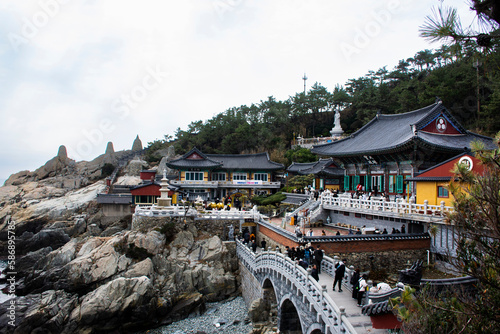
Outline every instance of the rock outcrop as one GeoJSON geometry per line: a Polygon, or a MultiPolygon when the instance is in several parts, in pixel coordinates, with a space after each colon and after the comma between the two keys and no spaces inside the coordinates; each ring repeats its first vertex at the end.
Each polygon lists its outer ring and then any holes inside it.
{"type": "Polygon", "coordinates": [[[54,176],[61,173],[65,168],[70,167],[74,167],[76,163],[74,160],[68,158],[67,153],[66,147],[62,144],[59,148],[57,156],[50,160],[46,162],[46,164],[35,171],[34,173],[37,179],[41,180],[46,178],[50,176],[54,176]]]}
{"type": "Polygon", "coordinates": [[[135,152],[142,151],[143,148],[141,140],[140,140],[138,135],[137,135],[133,143],[132,147],[132,151],[135,152]]]}
{"type": "MultiPolygon", "coordinates": [[[[83,239],[73,238],[57,249],[46,247],[29,253],[22,258],[24,279],[19,288],[22,311],[18,315],[18,328],[31,332],[90,333],[137,330],[181,319],[191,312],[203,310],[205,302],[219,301],[238,293],[237,274],[238,265],[234,252],[234,244],[222,242],[219,237],[196,229],[193,224],[185,230],[171,224],[176,233],[171,243],[161,232],[153,230],[146,233],[126,230],[109,237],[94,237],[82,235],[83,239]],[[59,303],[58,307],[49,303],[59,303]]],[[[7,327],[5,315],[0,312],[0,332],[7,327]]],[[[47,231],[43,229],[33,236],[47,231]]]]}

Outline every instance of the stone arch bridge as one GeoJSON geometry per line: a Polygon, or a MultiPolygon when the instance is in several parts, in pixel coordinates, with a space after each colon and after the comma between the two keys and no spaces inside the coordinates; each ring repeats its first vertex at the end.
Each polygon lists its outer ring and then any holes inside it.
{"type": "MultiPolygon", "coordinates": [[[[302,333],[308,334],[357,333],[345,313],[345,309],[336,305],[328,294],[326,286],[320,284],[310,276],[310,272],[305,270],[283,254],[271,251],[265,251],[255,254],[245,245],[237,239],[237,254],[241,263],[242,285],[243,295],[246,300],[254,300],[261,297],[270,304],[276,305],[278,317],[278,327],[281,333],[297,334],[302,333]]],[[[331,258],[325,257],[323,271],[333,271],[333,262],[331,258]]]]}

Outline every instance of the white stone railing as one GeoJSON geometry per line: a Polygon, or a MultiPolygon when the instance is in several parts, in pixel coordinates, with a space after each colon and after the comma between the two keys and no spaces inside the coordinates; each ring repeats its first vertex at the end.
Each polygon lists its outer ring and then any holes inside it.
{"type": "Polygon", "coordinates": [[[290,223],[292,216],[297,215],[301,217],[305,217],[302,215],[302,211],[312,208],[312,210],[309,210],[307,214],[308,218],[312,216],[310,215],[321,210],[321,206],[319,201],[311,200],[307,200],[307,201],[303,203],[303,204],[293,211],[289,213],[288,212],[285,216],[284,222],[287,224],[290,223]]]}
{"type": "Polygon", "coordinates": [[[330,192],[324,192],[321,197],[322,205],[324,208],[333,207],[338,207],[360,209],[364,211],[383,212],[390,212],[400,214],[415,214],[429,216],[439,216],[443,217],[447,213],[453,212],[453,207],[445,206],[443,200],[440,205],[429,205],[426,199],[423,204],[406,203],[399,201],[387,201],[383,199],[373,199],[369,200],[359,199],[353,199],[347,196],[342,196],[334,197],[330,192]]]}
{"type": "Polygon", "coordinates": [[[228,220],[251,219],[255,221],[260,221],[264,217],[257,210],[256,208],[251,209],[253,210],[248,211],[228,210],[230,211],[222,210],[210,210],[198,212],[197,217],[199,219],[209,219],[228,220]]]}
{"type": "Polygon", "coordinates": [[[206,219],[229,220],[252,219],[255,221],[260,221],[267,218],[258,212],[256,207],[249,211],[244,211],[232,210],[228,211],[224,210],[213,210],[199,211],[190,207],[176,206],[162,207],[154,205],[152,206],[142,206],[140,205],[135,207],[135,215],[153,217],[157,216],[176,217],[188,216],[197,219],[206,219]]]}
{"type": "Polygon", "coordinates": [[[211,188],[224,187],[232,187],[249,188],[247,187],[256,188],[265,188],[269,187],[276,188],[280,188],[282,183],[278,182],[260,181],[253,180],[241,181],[237,182],[229,181],[216,181],[194,180],[182,180],[184,181],[176,180],[171,180],[170,183],[177,186],[195,186],[211,188]]]}
{"type": "Polygon", "coordinates": [[[321,285],[310,276],[310,271],[307,271],[289,258],[280,253],[272,251],[265,251],[255,254],[247,247],[241,241],[237,240],[237,254],[242,263],[254,274],[263,273],[275,273],[280,275],[270,275],[273,277],[280,277],[290,283],[290,292],[293,291],[293,294],[302,298],[302,303],[306,304],[309,311],[315,311],[317,315],[316,320],[317,323],[324,322],[325,326],[322,332],[326,334],[333,333],[356,333],[356,331],[346,316],[344,308],[337,306],[327,292],[326,285],[321,285]]]}
{"type": "Polygon", "coordinates": [[[135,215],[152,217],[159,216],[177,217],[182,216],[195,216],[199,213],[195,209],[191,208],[186,208],[182,206],[177,206],[161,207],[154,205],[150,205],[146,206],[138,205],[135,209],[135,215]]]}

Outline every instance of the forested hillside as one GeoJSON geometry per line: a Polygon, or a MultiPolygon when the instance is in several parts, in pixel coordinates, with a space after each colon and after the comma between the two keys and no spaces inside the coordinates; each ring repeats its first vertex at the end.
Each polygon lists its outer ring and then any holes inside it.
{"type": "MultiPolygon", "coordinates": [[[[245,105],[231,108],[206,121],[193,121],[185,130],[178,128],[174,137],[166,135],[164,139],[149,144],[153,151],[173,143],[178,153],[185,152],[195,146],[207,153],[220,153],[233,154],[268,151],[272,159],[287,164],[285,153],[289,150],[292,139],[299,135],[303,137],[329,136],[329,131],[333,126],[333,115],[335,110],[340,110],[342,127],[347,134],[354,132],[364,125],[378,113],[389,114],[411,111],[433,103],[438,96],[455,117],[469,130],[490,136],[500,130],[500,52],[498,48],[485,54],[472,49],[463,49],[455,45],[442,47],[436,50],[424,50],[407,59],[401,60],[395,68],[388,70],[386,66],[377,70],[370,70],[365,76],[349,80],[343,85],[339,85],[331,89],[316,83],[305,93],[297,93],[284,101],[279,101],[271,96],[249,106],[245,105]],[[477,98],[479,92],[479,104],[477,98]]],[[[149,159],[153,161],[159,158],[151,155],[149,159]]]]}

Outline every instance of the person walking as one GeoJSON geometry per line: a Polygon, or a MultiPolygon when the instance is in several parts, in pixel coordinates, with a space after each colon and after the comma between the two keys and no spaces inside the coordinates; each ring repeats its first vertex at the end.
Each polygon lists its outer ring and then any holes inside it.
{"type": "Polygon", "coordinates": [[[358,283],[358,282],[360,278],[360,269],[358,268],[357,267],[351,277],[350,283],[352,286],[352,297],[353,299],[357,299],[358,283]]]}
{"type": "Polygon", "coordinates": [[[262,251],[266,251],[267,249],[266,247],[267,243],[265,239],[263,238],[261,241],[261,245],[262,251]]]}
{"type": "Polygon", "coordinates": [[[314,252],[314,257],[315,263],[317,267],[318,274],[321,274],[321,263],[323,259],[323,252],[320,248],[320,245],[318,245],[316,250],[314,252]]]}
{"type": "Polygon", "coordinates": [[[336,265],[335,274],[333,286],[333,291],[335,291],[335,287],[337,284],[338,282],[338,291],[341,292],[342,292],[342,281],[345,274],[345,269],[346,269],[345,265],[343,261],[338,261],[340,262],[336,265]]]}
{"type": "Polygon", "coordinates": [[[319,281],[319,272],[316,264],[314,264],[311,271],[311,276],[317,281],[319,281]]]}
{"type": "Polygon", "coordinates": [[[356,305],[360,307],[364,305],[362,305],[362,300],[365,295],[366,290],[368,286],[367,281],[366,283],[367,275],[365,274],[363,274],[361,278],[360,278],[358,282],[357,300],[358,304],[356,305]]]}

